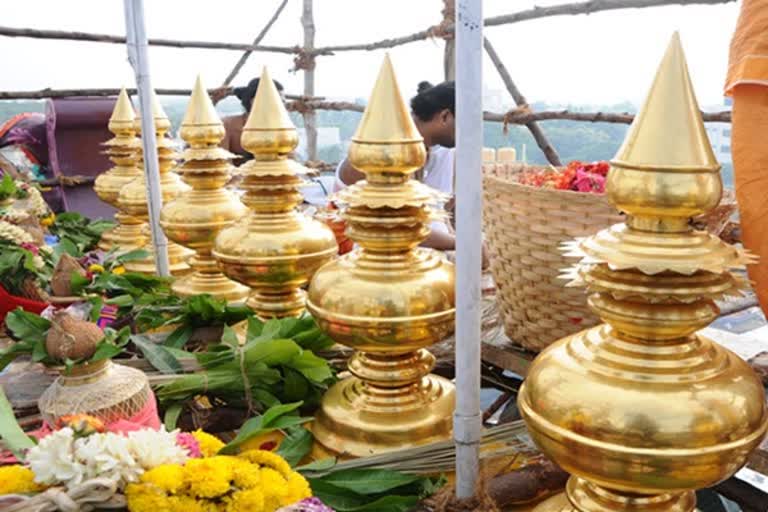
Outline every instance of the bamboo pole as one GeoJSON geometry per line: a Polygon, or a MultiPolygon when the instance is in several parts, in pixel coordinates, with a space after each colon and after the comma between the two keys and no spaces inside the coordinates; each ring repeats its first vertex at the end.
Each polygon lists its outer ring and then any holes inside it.
{"type": "MultiPolygon", "coordinates": [[[[123,36],[73,31],[32,29],[28,28],[19,28],[0,26],[0,36],[13,37],[21,37],[41,39],[66,40],[104,43],[119,44],[125,44],[127,39],[123,36]]],[[[215,50],[259,51],[288,54],[298,53],[299,49],[295,47],[265,46],[256,46],[248,44],[204,41],[164,39],[160,38],[153,38],[148,40],[149,46],[158,46],[178,48],[191,48],[215,50]]]]}
{"type": "MultiPolygon", "coordinates": [[[[583,122],[601,122],[617,124],[631,124],[635,115],[630,113],[598,112],[576,112],[568,110],[559,110],[532,112],[525,110],[512,110],[507,113],[484,112],[484,121],[499,122],[518,125],[524,125],[532,121],[552,121],[561,120],[583,122]]],[[[102,89],[72,89],[62,90],[46,89],[35,91],[18,91],[0,92],[0,100],[40,99],[85,96],[116,96],[121,90],[116,88],[104,88],[102,89]]],[[[313,97],[307,98],[297,95],[286,95],[287,102],[286,107],[292,111],[303,111],[304,109],[364,112],[365,105],[342,101],[326,101],[321,97],[313,97]]],[[[720,111],[718,112],[702,112],[703,121],[708,122],[731,123],[731,111],[720,111]]],[[[191,89],[155,89],[156,94],[163,95],[190,96],[191,89]]],[[[136,89],[128,89],[129,94],[136,95],[136,89]]],[[[220,89],[210,89],[209,93],[215,92],[220,89]]]]}
{"type": "Polygon", "coordinates": [[[456,43],[456,168],[463,171],[456,174],[456,352],[456,402],[454,416],[454,438],[456,445],[456,495],[459,499],[472,497],[475,493],[479,474],[479,452],[482,430],[482,414],[480,402],[481,380],[481,325],[482,195],[482,162],[483,134],[482,101],[482,57],[483,31],[482,0],[455,0],[457,20],[456,43]]]}
{"type": "MultiPolygon", "coordinates": [[[[484,45],[485,49],[517,106],[522,107],[528,107],[527,101],[515,84],[506,68],[492,45],[488,39],[484,37],[484,45]]],[[[558,154],[542,130],[535,121],[529,121],[526,125],[537,144],[542,151],[549,162],[554,166],[561,166],[562,164],[558,154]]]]}
{"type": "Polygon", "coordinates": [[[167,250],[167,239],[159,223],[162,201],[154,116],[152,110],[152,93],[149,70],[147,37],[144,16],[143,0],[124,0],[128,57],[136,76],[141,116],[142,140],[148,202],[148,214],[157,271],[160,276],[170,276],[167,250]]]}
{"type": "MultiPolygon", "coordinates": [[[[29,91],[10,91],[0,92],[0,100],[39,99],[93,96],[98,97],[117,96],[121,89],[117,88],[92,88],[70,89],[56,89],[46,88],[41,90],[29,91]]],[[[155,89],[155,94],[162,95],[188,96],[192,93],[190,89],[169,89],[155,89]]],[[[322,101],[323,97],[310,97],[308,98],[303,95],[285,95],[286,99],[293,100],[316,101],[322,101]]],[[[137,94],[137,89],[130,87],[127,91],[129,95],[133,95],[137,94]]],[[[232,88],[224,88],[225,96],[233,95],[232,88]]],[[[222,88],[208,89],[209,94],[221,92],[222,88]]]]}
{"type": "MultiPolygon", "coordinates": [[[[444,38],[444,51],[443,60],[445,81],[455,81],[455,39],[452,34],[446,34],[444,38]]],[[[442,12],[443,20],[440,26],[452,26],[455,22],[455,7],[452,0],[443,0],[444,5],[442,12]]]]}
{"type": "MultiPolygon", "coordinates": [[[[282,0],[271,18],[253,41],[252,46],[257,46],[266,35],[278,18],[284,9],[288,1],[289,0],[282,0]]],[[[246,50],[239,59],[232,70],[225,79],[222,85],[224,87],[230,85],[254,50],[246,50]]]]}
{"type": "MultiPolygon", "coordinates": [[[[308,97],[314,96],[315,86],[314,74],[315,64],[313,56],[315,36],[315,26],[313,16],[313,0],[303,0],[303,7],[301,19],[304,33],[304,50],[310,57],[306,66],[303,70],[304,78],[304,95],[308,97]]],[[[303,112],[304,126],[307,139],[307,160],[312,161],[317,160],[317,138],[316,113],[314,109],[309,109],[303,112]]]]}

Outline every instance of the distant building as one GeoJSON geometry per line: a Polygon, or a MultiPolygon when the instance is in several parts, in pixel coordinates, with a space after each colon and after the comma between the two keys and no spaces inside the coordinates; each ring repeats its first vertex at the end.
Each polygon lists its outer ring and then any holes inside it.
{"type": "MultiPolygon", "coordinates": [[[[731,144],[731,123],[708,123],[706,126],[708,136],[716,157],[721,164],[727,164],[732,165],[731,144]]],[[[724,104],[717,108],[721,110],[724,105],[729,111],[732,106],[732,102],[731,98],[725,98],[724,104]]]]}

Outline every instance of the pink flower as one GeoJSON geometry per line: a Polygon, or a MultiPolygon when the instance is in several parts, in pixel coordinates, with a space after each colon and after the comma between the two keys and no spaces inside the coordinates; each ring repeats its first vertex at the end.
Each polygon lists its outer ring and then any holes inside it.
{"type": "Polygon", "coordinates": [[[599,174],[586,171],[582,168],[578,168],[573,186],[576,191],[583,192],[603,193],[605,189],[605,177],[599,174]]]}
{"type": "Polygon", "coordinates": [[[34,254],[34,255],[38,255],[39,253],[39,248],[33,244],[31,243],[25,242],[20,244],[20,247],[34,254]]]}
{"type": "Polygon", "coordinates": [[[195,458],[201,458],[202,454],[199,443],[192,434],[184,432],[177,433],[177,444],[182,447],[186,449],[190,457],[195,458]]]}

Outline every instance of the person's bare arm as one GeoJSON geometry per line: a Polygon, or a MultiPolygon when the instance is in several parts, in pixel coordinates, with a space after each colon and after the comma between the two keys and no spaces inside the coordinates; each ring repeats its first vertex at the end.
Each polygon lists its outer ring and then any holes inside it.
{"type": "Polygon", "coordinates": [[[421,244],[422,246],[443,251],[451,250],[455,250],[456,242],[455,238],[452,234],[441,231],[432,230],[426,239],[421,244]]]}
{"type": "Polygon", "coordinates": [[[364,174],[353,167],[346,157],[342,162],[340,172],[340,178],[343,183],[348,186],[353,184],[365,178],[364,174]]]}

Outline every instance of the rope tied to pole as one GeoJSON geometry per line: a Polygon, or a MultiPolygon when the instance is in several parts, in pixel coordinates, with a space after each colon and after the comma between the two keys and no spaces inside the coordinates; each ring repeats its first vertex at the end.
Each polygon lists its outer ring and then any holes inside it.
{"type": "Polygon", "coordinates": [[[510,124],[526,124],[519,119],[532,115],[533,111],[528,104],[523,104],[507,111],[502,117],[503,128],[502,128],[504,136],[508,134],[510,124]]]}
{"type": "Polygon", "coordinates": [[[426,30],[429,38],[440,38],[447,41],[455,39],[454,24],[455,26],[455,5],[454,0],[443,0],[444,6],[441,12],[443,19],[438,25],[435,25],[426,30]]]}
{"type": "Polygon", "coordinates": [[[316,55],[313,50],[308,50],[298,46],[294,48],[296,54],[293,59],[294,66],[291,72],[296,72],[300,70],[309,71],[314,70],[316,65],[316,55]]]}

